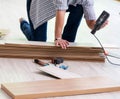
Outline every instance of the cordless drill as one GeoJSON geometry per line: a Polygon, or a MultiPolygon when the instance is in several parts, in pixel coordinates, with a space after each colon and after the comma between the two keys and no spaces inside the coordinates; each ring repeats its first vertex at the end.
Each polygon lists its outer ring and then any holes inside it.
{"type": "Polygon", "coordinates": [[[92,31],[90,32],[93,34],[95,34],[97,30],[99,30],[103,24],[108,18],[110,15],[108,12],[104,11],[103,11],[101,15],[100,15],[96,21],[96,22],[92,31]]]}

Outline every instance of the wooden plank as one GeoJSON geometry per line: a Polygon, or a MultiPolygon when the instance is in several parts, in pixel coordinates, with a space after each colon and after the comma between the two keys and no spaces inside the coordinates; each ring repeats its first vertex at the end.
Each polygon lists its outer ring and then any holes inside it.
{"type": "MultiPolygon", "coordinates": [[[[37,41],[39,42],[35,41],[7,41],[9,42],[5,41],[4,43],[9,44],[15,44],[28,45],[34,45],[32,46],[37,45],[38,47],[38,45],[51,46],[55,46],[54,43],[55,42],[43,42],[37,41]]],[[[95,45],[97,44],[89,43],[79,43],[75,42],[73,43],[68,44],[73,47],[77,47],[75,46],[82,47],[100,47],[98,45],[100,44],[95,45]]]]}
{"type": "Polygon", "coordinates": [[[87,94],[91,94],[105,92],[120,91],[120,83],[112,80],[105,77],[91,77],[87,78],[74,78],[70,79],[52,80],[48,80],[32,82],[24,82],[14,83],[2,84],[1,87],[4,91],[14,99],[31,99],[47,97],[54,97],[59,96],[74,95],[87,94]]]}
{"type": "Polygon", "coordinates": [[[45,59],[50,59],[54,57],[62,57],[66,60],[76,60],[89,61],[95,61],[104,62],[105,60],[103,56],[93,55],[95,56],[87,55],[74,56],[68,55],[69,56],[61,55],[53,55],[55,54],[48,55],[44,54],[46,55],[40,54],[28,54],[18,53],[14,54],[10,52],[9,54],[7,53],[0,53],[0,56],[6,58],[34,58],[32,59],[36,58],[45,59]]]}
{"type": "MultiPolygon", "coordinates": [[[[51,49],[51,48],[56,51],[57,50],[63,51],[65,50],[60,48],[62,47],[55,46],[53,43],[45,42],[47,43],[43,42],[39,42],[39,45],[37,45],[33,43],[34,44],[28,44],[30,43],[26,44],[19,44],[15,43],[17,44],[13,43],[14,44],[10,43],[5,43],[4,47],[5,45],[5,47],[20,48],[24,48],[37,49],[41,49],[42,48],[47,49],[51,49]]],[[[70,43],[70,44],[66,51],[69,50],[75,51],[73,50],[77,51],[81,51],[84,52],[85,51],[86,53],[86,49],[88,53],[89,51],[92,52],[90,51],[94,52],[103,52],[101,49],[101,47],[87,46],[82,46],[84,45],[80,46],[79,44],[70,43]]]]}
{"type": "Polygon", "coordinates": [[[0,49],[0,57],[4,57],[17,58],[36,58],[49,59],[53,57],[63,57],[64,59],[71,60],[76,60],[93,61],[100,61],[104,62],[105,60],[104,55],[101,55],[102,52],[103,54],[103,50],[99,47],[94,47],[80,46],[76,46],[73,44],[66,49],[67,50],[61,49],[61,48],[54,45],[52,44],[54,43],[45,43],[45,42],[43,43],[39,42],[39,45],[35,44],[21,44],[9,43],[1,44],[0,49]]]}
{"type": "Polygon", "coordinates": [[[49,64],[48,66],[40,67],[38,69],[46,73],[61,79],[75,78],[80,78],[81,76],[75,73],[71,72],[67,70],[64,70],[60,68],[53,65],[54,64],[49,64]]]}

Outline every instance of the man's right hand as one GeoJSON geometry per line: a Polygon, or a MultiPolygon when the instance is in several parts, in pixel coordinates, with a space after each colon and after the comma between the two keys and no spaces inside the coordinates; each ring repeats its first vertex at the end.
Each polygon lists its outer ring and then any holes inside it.
{"type": "Polygon", "coordinates": [[[66,49],[68,47],[69,43],[67,40],[60,39],[56,39],[55,41],[55,45],[58,46],[59,46],[63,49],[66,49]]]}

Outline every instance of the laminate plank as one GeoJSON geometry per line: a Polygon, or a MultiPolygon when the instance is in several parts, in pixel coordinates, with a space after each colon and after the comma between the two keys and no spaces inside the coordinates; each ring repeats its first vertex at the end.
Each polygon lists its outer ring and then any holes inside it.
{"type": "MultiPolygon", "coordinates": [[[[1,44],[0,49],[0,57],[12,57],[12,58],[14,57],[19,58],[23,57],[24,58],[42,58],[46,59],[49,58],[49,59],[53,57],[63,57],[64,59],[71,60],[86,60],[91,61],[89,60],[94,61],[103,61],[104,63],[105,57],[104,59],[104,55],[100,54],[103,53],[103,52],[102,48],[98,47],[93,47],[81,46],[72,44],[72,46],[70,46],[65,50],[66,49],[61,49],[61,48],[54,45],[52,44],[54,43],[44,43],[39,42],[39,45],[34,44],[29,44],[29,41],[27,44],[20,43],[16,44],[18,43],[9,43],[1,44]]],[[[31,43],[32,43],[32,41],[30,42],[31,43]]]]}
{"type": "Polygon", "coordinates": [[[4,91],[14,99],[31,99],[47,97],[51,97],[62,96],[71,95],[88,94],[98,93],[105,92],[120,91],[120,83],[112,80],[105,77],[87,77],[85,78],[73,78],[69,79],[53,80],[38,81],[34,82],[24,82],[14,83],[2,84],[2,86],[1,86],[4,91]]]}

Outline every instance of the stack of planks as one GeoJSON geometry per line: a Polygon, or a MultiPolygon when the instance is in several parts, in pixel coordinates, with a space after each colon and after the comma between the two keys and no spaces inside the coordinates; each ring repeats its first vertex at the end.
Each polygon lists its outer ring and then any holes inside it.
{"type": "Polygon", "coordinates": [[[64,59],[71,60],[78,60],[95,61],[104,61],[105,59],[105,57],[104,57],[102,48],[98,47],[81,46],[76,45],[72,43],[70,45],[66,50],[64,49],[62,49],[59,47],[53,45],[55,44],[51,43],[39,42],[39,44],[38,44],[34,42],[28,42],[30,43],[26,42],[28,43],[8,43],[0,44],[0,57],[17,58],[34,58],[49,59],[53,57],[63,57],[64,59]]]}

